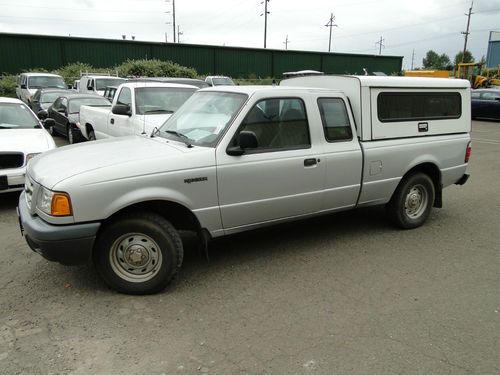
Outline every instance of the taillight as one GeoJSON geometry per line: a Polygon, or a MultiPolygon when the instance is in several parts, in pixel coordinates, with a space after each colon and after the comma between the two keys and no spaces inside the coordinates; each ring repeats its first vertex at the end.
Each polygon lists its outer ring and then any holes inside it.
{"type": "Polygon", "coordinates": [[[472,149],[471,148],[471,143],[470,140],[467,146],[465,154],[465,158],[464,162],[467,163],[468,163],[470,158],[472,149]]]}

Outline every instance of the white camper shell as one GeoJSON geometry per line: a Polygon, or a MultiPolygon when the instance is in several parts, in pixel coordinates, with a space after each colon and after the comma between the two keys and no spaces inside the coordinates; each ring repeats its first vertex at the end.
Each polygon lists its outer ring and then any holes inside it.
{"type": "Polygon", "coordinates": [[[325,88],[339,90],[349,98],[360,140],[365,141],[462,133],[471,132],[471,109],[470,84],[468,80],[454,79],[398,77],[362,76],[307,76],[288,79],[281,81],[280,86],[287,86],[325,88]]]}

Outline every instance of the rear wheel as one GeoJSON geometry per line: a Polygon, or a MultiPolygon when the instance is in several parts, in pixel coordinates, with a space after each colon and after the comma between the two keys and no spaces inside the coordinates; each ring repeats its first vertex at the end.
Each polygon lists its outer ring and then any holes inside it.
{"type": "Polygon", "coordinates": [[[433,182],[428,175],[418,172],[409,175],[403,178],[390,201],[387,205],[387,211],[390,218],[396,225],[404,229],[411,229],[421,226],[427,219],[434,203],[435,194],[435,190],[433,182]]]}
{"type": "Polygon", "coordinates": [[[67,128],[67,136],[69,144],[71,144],[78,143],[83,141],[83,137],[81,134],[80,130],[73,125],[68,123],[67,128]]]}
{"type": "Polygon", "coordinates": [[[172,225],[162,217],[153,213],[139,213],[125,216],[113,222],[104,229],[97,239],[94,255],[94,262],[98,271],[106,283],[112,288],[122,293],[133,294],[152,294],[163,290],[174,277],[182,264],[183,250],[182,242],[178,233],[172,225]]]}

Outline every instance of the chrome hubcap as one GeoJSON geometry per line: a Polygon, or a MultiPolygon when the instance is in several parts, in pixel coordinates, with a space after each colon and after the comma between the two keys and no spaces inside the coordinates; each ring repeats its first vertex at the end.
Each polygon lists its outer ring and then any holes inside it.
{"type": "Polygon", "coordinates": [[[411,188],[406,197],[405,202],[405,212],[409,217],[414,219],[419,217],[425,212],[427,205],[428,198],[428,194],[425,188],[421,185],[416,185],[411,188]]]}
{"type": "Polygon", "coordinates": [[[112,268],[118,276],[125,280],[132,282],[144,282],[150,280],[156,275],[162,264],[162,257],[160,248],[156,242],[150,237],[144,234],[136,233],[131,233],[120,236],[113,244],[110,253],[110,263],[112,268]]]}

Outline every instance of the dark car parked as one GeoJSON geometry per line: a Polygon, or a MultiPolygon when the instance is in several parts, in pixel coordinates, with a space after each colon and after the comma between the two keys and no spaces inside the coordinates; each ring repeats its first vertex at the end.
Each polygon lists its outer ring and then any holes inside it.
{"type": "Polygon", "coordinates": [[[472,91],[471,95],[472,99],[472,118],[483,118],[500,120],[500,89],[479,89],[472,91]]]}
{"type": "MultiPolygon", "coordinates": [[[[31,108],[36,115],[41,111],[46,111],[53,103],[58,97],[76,92],[68,89],[52,88],[43,88],[36,91],[32,98],[31,104],[31,108]]],[[[47,113],[39,114],[39,117],[47,117],[47,113]]]]}
{"type": "Polygon", "coordinates": [[[85,140],[85,139],[76,125],[79,120],[80,107],[83,105],[105,107],[111,106],[111,104],[108,100],[101,96],[96,94],[69,94],[57,98],[53,104],[48,110],[48,117],[54,119],[55,124],[49,128],[49,133],[53,135],[60,134],[67,137],[70,144],[76,143],[85,140]]]}

